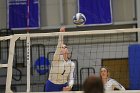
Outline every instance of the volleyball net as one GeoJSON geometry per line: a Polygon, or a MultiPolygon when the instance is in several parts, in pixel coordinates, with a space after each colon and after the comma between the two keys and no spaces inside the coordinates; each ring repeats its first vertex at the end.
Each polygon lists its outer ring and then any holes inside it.
{"type": "Polygon", "coordinates": [[[1,93],[17,93],[21,92],[25,93],[34,92],[39,93],[44,91],[46,81],[48,78],[52,60],[58,41],[58,37],[63,34],[64,38],[64,42],[67,46],[69,50],[71,55],[70,59],[75,63],[74,79],[74,85],[70,93],[82,93],[82,85],[85,79],[91,75],[99,76],[100,68],[104,66],[108,67],[110,71],[110,77],[116,80],[124,86],[128,90],[121,92],[113,92],[116,93],[140,93],[140,71],[139,67],[140,63],[140,45],[138,39],[139,39],[138,34],[140,32],[140,28],[131,28],[129,29],[123,29],[101,30],[81,31],[63,32],[41,33],[16,34],[8,36],[1,36],[0,39],[0,89],[1,93]]]}

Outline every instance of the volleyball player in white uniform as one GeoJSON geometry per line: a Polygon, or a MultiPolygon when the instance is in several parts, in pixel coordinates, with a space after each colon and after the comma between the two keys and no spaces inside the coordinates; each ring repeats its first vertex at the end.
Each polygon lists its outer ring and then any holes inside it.
{"type": "Polygon", "coordinates": [[[106,91],[117,90],[125,90],[125,88],[119,83],[115,80],[111,78],[110,78],[108,69],[106,67],[102,67],[100,70],[100,75],[104,84],[104,87],[106,91]]]}
{"type": "MultiPolygon", "coordinates": [[[[54,55],[53,58],[53,60],[51,64],[51,70],[50,68],[49,78],[46,82],[45,90],[46,92],[55,91],[69,91],[71,90],[74,83],[74,77],[73,73],[74,75],[75,64],[70,60],[69,59],[69,53],[67,48],[66,45],[63,44],[63,37],[64,36],[60,35],[58,40],[58,44],[54,55]]],[[[65,27],[61,27],[60,30],[60,32],[65,32],[65,27]]]]}

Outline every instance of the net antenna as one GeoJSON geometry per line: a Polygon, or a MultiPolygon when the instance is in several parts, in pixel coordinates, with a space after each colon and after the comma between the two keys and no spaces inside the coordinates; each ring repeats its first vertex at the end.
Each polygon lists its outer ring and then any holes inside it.
{"type": "Polygon", "coordinates": [[[30,43],[29,30],[29,26],[30,22],[29,24],[30,20],[29,22],[30,18],[29,20],[30,16],[30,0],[27,0],[27,42],[26,40],[27,48],[27,92],[30,92],[30,66],[31,68],[30,61],[30,43]]]}

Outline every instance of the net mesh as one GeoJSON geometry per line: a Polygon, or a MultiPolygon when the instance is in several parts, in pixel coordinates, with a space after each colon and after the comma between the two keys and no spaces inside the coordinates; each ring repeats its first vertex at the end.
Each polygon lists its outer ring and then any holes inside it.
{"type": "MultiPolygon", "coordinates": [[[[27,59],[27,50],[28,48],[26,44],[27,43],[27,39],[25,38],[29,37],[30,39],[30,66],[31,64],[30,71],[31,71],[30,76],[30,92],[44,92],[46,80],[47,80],[49,75],[49,71],[52,65],[51,64],[53,57],[58,41],[58,36],[63,34],[64,38],[64,42],[67,46],[71,54],[71,55],[70,59],[75,63],[74,80],[74,85],[72,90],[75,91],[81,91],[82,89],[82,85],[85,79],[89,76],[94,74],[98,76],[99,76],[100,69],[103,65],[109,68],[111,75],[110,73],[111,78],[115,79],[116,80],[120,83],[128,90],[130,90],[132,86],[130,80],[134,79],[130,76],[129,52],[129,48],[131,45],[135,45],[139,44],[138,42],[138,38],[137,34],[140,30],[140,29],[136,28],[134,29],[123,29],[119,30],[119,29],[110,30],[84,31],[75,32],[53,33],[48,33],[26,34],[19,34],[11,36],[0,37],[0,64],[8,64],[8,59],[11,54],[14,59],[13,60],[12,73],[11,90],[14,92],[26,92],[27,88],[27,59]],[[12,41],[13,38],[17,38],[12,42],[15,42],[14,50],[14,54],[10,51],[13,51],[9,48],[12,41]]],[[[0,68],[0,89],[1,93],[4,93],[6,89],[6,79],[8,75],[4,72],[8,72],[7,68],[0,68]]],[[[135,82],[131,82],[137,86],[140,86],[135,82]]],[[[55,74],[57,73],[52,73],[55,74]]]]}

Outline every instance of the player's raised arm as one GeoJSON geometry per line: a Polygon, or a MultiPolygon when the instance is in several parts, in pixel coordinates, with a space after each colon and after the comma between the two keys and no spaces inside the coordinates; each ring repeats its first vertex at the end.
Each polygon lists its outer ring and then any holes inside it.
{"type": "MultiPolygon", "coordinates": [[[[53,60],[54,62],[58,62],[60,59],[61,49],[63,45],[63,36],[64,35],[60,34],[58,39],[58,43],[54,54],[53,60]]],[[[60,30],[60,32],[65,32],[65,27],[61,27],[60,30]]]]}

